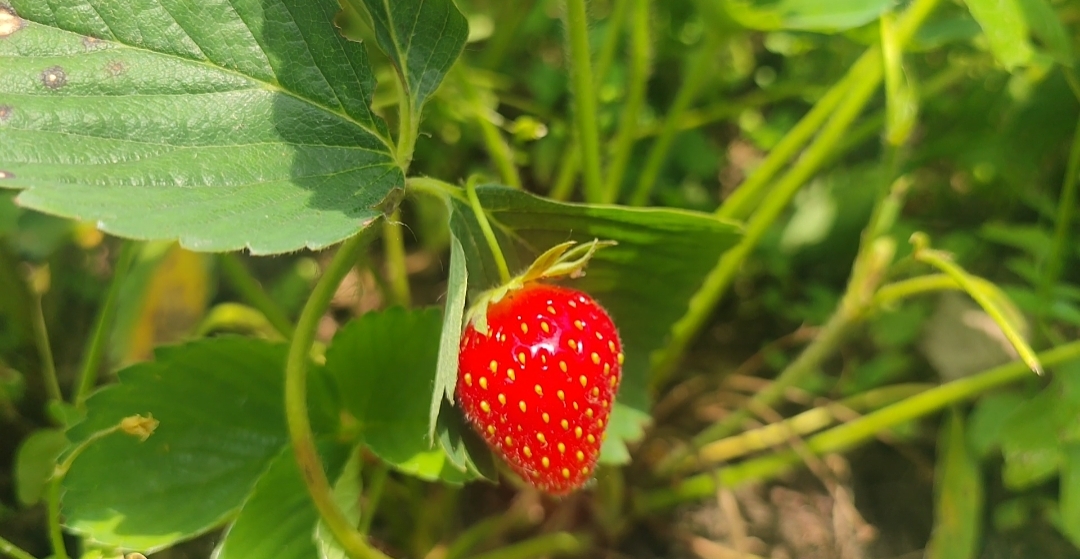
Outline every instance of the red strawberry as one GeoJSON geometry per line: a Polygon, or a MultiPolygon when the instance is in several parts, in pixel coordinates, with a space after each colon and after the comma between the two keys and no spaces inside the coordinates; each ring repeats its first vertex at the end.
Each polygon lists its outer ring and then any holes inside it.
{"type": "Polygon", "coordinates": [[[466,418],[497,453],[525,480],[547,493],[561,495],[579,488],[592,478],[619,382],[624,356],[616,327],[606,312],[588,295],[572,289],[527,281],[522,287],[510,290],[486,308],[486,334],[472,320],[463,334],[460,350],[457,395],[466,418]]]}

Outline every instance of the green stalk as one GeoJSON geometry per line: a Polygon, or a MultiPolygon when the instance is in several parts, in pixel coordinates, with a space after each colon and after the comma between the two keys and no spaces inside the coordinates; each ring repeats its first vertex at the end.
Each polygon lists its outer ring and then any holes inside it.
{"type": "MultiPolygon", "coordinates": [[[[968,377],[940,385],[807,439],[807,448],[817,455],[844,452],[877,437],[879,433],[937,412],[973,398],[990,390],[1027,378],[1030,374],[1025,363],[1017,361],[968,377]]],[[[681,503],[701,499],[712,498],[719,487],[733,488],[747,482],[768,480],[786,472],[799,463],[800,457],[794,451],[783,451],[710,472],[689,477],[670,488],[665,488],[639,496],[635,503],[635,512],[640,516],[665,510],[681,503]]],[[[1048,366],[1054,366],[1080,359],[1080,342],[1074,342],[1040,354],[1038,359],[1048,366]]]]}
{"type": "Polygon", "coordinates": [[[1077,186],[1080,175],[1080,122],[1078,122],[1074,135],[1067,164],[1065,177],[1058,205],[1054,237],[1051,251],[1045,266],[1039,291],[1042,314],[1045,316],[1052,303],[1053,291],[1060,277],[1066,261],[1068,252],[1074,245],[1071,235],[1073,221],[1077,203],[1077,186]]]}
{"type": "Polygon", "coordinates": [[[505,284],[509,283],[511,279],[511,275],[506,261],[493,230],[490,224],[485,211],[481,205],[475,190],[475,182],[469,179],[466,186],[466,193],[472,209],[495,261],[499,272],[501,282],[505,284]]]}
{"type": "Polygon", "coordinates": [[[791,198],[819,169],[820,164],[833,150],[874,92],[880,80],[881,66],[867,63],[861,70],[871,72],[876,69],[877,79],[861,80],[851,92],[848,102],[839,108],[815,140],[791,170],[780,179],[773,190],[747,224],[744,236],[740,243],[725,253],[717,266],[707,277],[703,286],[691,299],[688,312],[673,326],[671,339],[654,365],[652,386],[657,389],[670,377],[690,342],[705,324],[711,313],[741,268],[743,263],[786,207],[791,198]]]}
{"type": "Polygon", "coordinates": [[[91,339],[81,366],[73,402],[76,407],[82,408],[87,397],[96,384],[100,365],[109,339],[109,331],[116,316],[121,285],[130,268],[136,253],[135,244],[129,241],[121,241],[119,252],[114,268],[112,278],[104,301],[98,312],[92,332],[91,339]]]}
{"type": "Polygon", "coordinates": [[[61,508],[60,504],[63,476],[55,472],[47,487],[46,505],[48,518],[48,533],[51,546],[53,550],[52,559],[69,559],[63,538],[63,532],[61,520],[61,508]]]}
{"type": "Polygon", "coordinates": [[[367,506],[363,508],[358,528],[360,534],[367,535],[369,532],[383,494],[384,487],[389,474],[389,467],[384,463],[380,461],[376,466],[369,482],[367,492],[367,506]]]}
{"type": "Polygon", "coordinates": [[[713,33],[707,33],[704,40],[687,66],[686,76],[677,92],[671,108],[665,119],[662,131],[650,149],[630,201],[630,205],[643,206],[648,202],[653,189],[666,161],[683,116],[697,98],[702,87],[710,74],[709,70],[714,61],[715,50],[719,42],[719,36],[713,33]]]}
{"type": "MultiPolygon", "coordinates": [[[[850,70],[852,83],[848,95],[834,113],[818,136],[784,177],[779,180],[748,224],[745,237],[741,243],[724,254],[701,288],[691,299],[687,313],[672,327],[671,340],[657,356],[653,366],[654,386],[659,385],[672,373],[692,340],[696,337],[746,259],[769,228],[781,214],[789,201],[804,183],[815,175],[822,165],[842,142],[849,126],[862,111],[884,78],[880,49],[872,46],[850,70]]],[[[896,27],[897,43],[902,46],[907,44],[918,28],[935,9],[941,0],[914,0],[896,27]]]]}
{"type": "MultiPolygon", "coordinates": [[[[616,0],[613,10],[609,18],[610,22],[608,32],[601,46],[595,69],[596,78],[594,84],[598,87],[602,85],[614,61],[622,29],[631,0],[616,0]]],[[[559,172],[553,187],[549,191],[549,197],[555,200],[564,201],[569,199],[581,167],[580,143],[577,137],[572,137],[567,143],[560,159],[559,172]]]]}
{"type": "Polygon", "coordinates": [[[582,555],[587,551],[590,544],[588,537],[584,535],[578,535],[566,532],[558,532],[539,536],[485,553],[473,556],[473,559],[526,559],[556,555],[582,555]]]}
{"type": "Polygon", "coordinates": [[[236,290],[242,300],[263,314],[276,331],[286,338],[291,338],[293,327],[291,321],[277,303],[269,296],[260,283],[251,273],[235,253],[224,253],[219,256],[219,263],[223,274],[231,287],[236,290]]]}
{"type": "Polygon", "coordinates": [[[41,366],[43,379],[48,397],[52,401],[63,402],[63,397],[59,382],[44,314],[42,301],[45,293],[48,289],[48,268],[41,268],[32,272],[28,279],[32,298],[31,307],[31,322],[34,340],[41,366]]]}
{"type": "Polygon", "coordinates": [[[574,116],[584,167],[585,199],[592,204],[603,200],[603,181],[601,175],[597,101],[594,84],[588,38],[588,22],[586,6],[586,0],[565,0],[565,15],[571,71],[571,83],[574,96],[574,116]]]}
{"type": "Polygon", "coordinates": [[[386,259],[387,274],[391,289],[390,295],[395,304],[408,308],[411,304],[411,294],[406,263],[406,254],[404,243],[403,227],[400,221],[400,210],[395,210],[389,217],[383,225],[383,246],[386,259]]]}
{"type": "Polygon", "coordinates": [[[965,271],[952,261],[950,256],[940,251],[929,248],[929,239],[923,234],[917,233],[912,236],[912,243],[915,247],[913,255],[916,260],[930,265],[943,272],[959,284],[968,295],[974,299],[999,327],[1007,339],[1016,350],[1020,358],[1036,373],[1042,375],[1043,369],[1034,351],[1014,325],[1005,315],[999,304],[992,298],[987,290],[965,271]]]}
{"type": "Polygon", "coordinates": [[[765,197],[772,180],[821,128],[828,118],[845,99],[856,76],[856,69],[861,67],[862,61],[876,53],[869,51],[856,62],[845,76],[831,87],[815,104],[811,109],[774,147],[743,183],[725,200],[715,213],[719,217],[729,219],[744,219],[751,213],[758,202],[765,197]]]}
{"type": "Polygon", "coordinates": [[[873,389],[837,402],[832,402],[806,411],[787,419],[744,432],[737,435],[710,443],[700,449],[695,465],[712,464],[731,461],[749,454],[784,444],[796,436],[804,437],[827,427],[838,421],[844,421],[842,413],[862,413],[889,405],[924,391],[933,386],[922,384],[900,384],[873,389]]]}
{"type": "Polygon", "coordinates": [[[619,129],[615,139],[611,162],[608,167],[604,203],[613,203],[618,199],[627,165],[630,159],[637,136],[637,126],[645,100],[651,69],[650,0],[633,0],[634,6],[630,37],[630,72],[627,98],[622,110],[619,129]]]}
{"type": "Polygon", "coordinates": [[[314,288],[302,311],[289,347],[285,372],[285,403],[290,440],[308,492],[321,517],[351,559],[388,559],[384,554],[369,545],[363,536],[357,531],[334,500],[332,489],[316,449],[307,408],[307,374],[309,353],[314,342],[316,329],[337,288],[378,229],[370,223],[364,230],[342,244],[314,288]]]}
{"type": "Polygon", "coordinates": [[[480,128],[488,154],[498,170],[503,184],[518,189],[522,188],[522,181],[518,170],[514,162],[513,150],[503,137],[499,129],[487,116],[487,109],[476,87],[471,81],[469,72],[462,68],[458,73],[458,80],[466,96],[475,120],[480,128]]]}
{"type": "Polygon", "coordinates": [[[12,559],[36,559],[30,554],[3,537],[0,537],[0,554],[6,555],[12,559]]]}

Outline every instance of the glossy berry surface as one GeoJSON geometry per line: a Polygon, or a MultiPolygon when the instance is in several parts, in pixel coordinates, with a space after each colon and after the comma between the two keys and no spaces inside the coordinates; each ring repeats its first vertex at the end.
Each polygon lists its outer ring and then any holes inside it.
{"type": "Polygon", "coordinates": [[[617,330],[609,315],[589,296],[577,290],[532,282],[487,307],[488,332],[484,335],[469,323],[462,337],[456,395],[467,419],[488,443],[523,479],[549,494],[562,495],[581,487],[592,477],[619,384],[624,357],[617,330]]]}

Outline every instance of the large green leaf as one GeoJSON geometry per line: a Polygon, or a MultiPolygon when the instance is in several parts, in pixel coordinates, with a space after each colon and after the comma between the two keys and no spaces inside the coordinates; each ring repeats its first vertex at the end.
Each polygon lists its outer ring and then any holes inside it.
{"type": "MultiPolygon", "coordinates": [[[[313,535],[319,520],[319,516],[304,484],[291,446],[286,446],[273,461],[258,481],[251,496],[243,506],[235,522],[231,525],[214,557],[218,559],[314,559],[318,552],[313,535]]],[[[322,444],[320,454],[331,478],[336,477],[346,459],[348,448],[340,445],[322,444]]]]}
{"type": "Polygon", "coordinates": [[[435,92],[442,80],[462,51],[468,36],[468,22],[451,0],[348,0],[358,8],[361,1],[371,16],[377,41],[382,50],[387,53],[402,78],[413,114],[418,115],[427,99],[435,92]]]}
{"type": "Polygon", "coordinates": [[[339,36],[331,21],[340,6],[333,0],[206,0],[194,4],[165,0],[75,0],[59,5],[43,0],[13,0],[12,7],[25,24],[0,44],[0,186],[22,189],[18,203],[49,213],[97,222],[104,231],[140,239],[177,239],[187,248],[208,251],[248,248],[254,253],[274,253],[327,246],[351,235],[383,212],[379,206],[394,189],[403,187],[403,173],[396,164],[385,123],[369,108],[376,83],[363,46],[339,36]]]}
{"type": "Polygon", "coordinates": [[[727,12],[736,21],[747,28],[766,30],[791,29],[832,32],[845,30],[863,25],[875,20],[894,4],[893,0],[719,0],[727,12]]]}
{"type": "MultiPolygon", "coordinates": [[[[145,443],[127,434],[114,433],[90,444],[76,459],[64,482],[63,510],[68,528],[97,542],[144,551],[159,549],[217,527],[234,515],[276,455],[280,454],[287,440],[282,402],[285,347],[253,339],[217,338],[159,350],[155,361],[132,366],[119,373],[119,382],[102,389],[87,400],[87,418],[70,429],[67,436],[76,444],[132,415],[151,415],[161,423],[145,443]]],[[[324,399],[313,402],[315,428],[326,431],[334,413],[324,399]]]]}
{"type": "Polygon", "coordinates": [[[326,367],[337,383],[343,406],[356,420],[361,438],[374,453],[390,464],[406,472],[428,480],[443,478],[454,481],[462,481],[462,473],[454,467],[440,448],[434,448],[429,433],[430,399],[435,380],[442,318],[438,309],[409,311],[396,307],[383,312],[368,313],[352,321],[337,333],[326,354],[326,367]]]}
{"type": "Polygon", "coordinates": [[[1046,481],[1057,473],[1061,460],[1056,422],[1054,416],[1056,402],[1052,393],[1047,389],[1019,406],[1010,414],[1006,423],[1001,432],[1002,451],[1005,462],[1002,474],[1005,486],[1015,490],[1025,489],[1046,481]]]}
{"type": "MultiPolygon", "coordinates": [[[[616,447],[641,435],[641,426],[648,418],[647,382],[650,354],[663,345],[672,324],[686,312],[688,301],[721,254],[739,240],[740,227],[707,214],[668,209],[586,205],[555,202],[506,187],[488,185],[476,190],[481,203],[495,222],[497,236],[513,272],[550,247],[570,239],[586,242],[597,238],[617,241],[619,245],[599,250],[590,263],[583,278],[571,280],[573,287],[589,292],[609,311],[618,327],[626,355],[623,379],[606,444],[616,446],[601,452],[606,461],[625,461],[628,455],[625,449],[616,447]]],[[[452,230],[467,255],[470,294],[493,287],[500,282],[489,251],[468,204],[452,196],[452,230]]]]}

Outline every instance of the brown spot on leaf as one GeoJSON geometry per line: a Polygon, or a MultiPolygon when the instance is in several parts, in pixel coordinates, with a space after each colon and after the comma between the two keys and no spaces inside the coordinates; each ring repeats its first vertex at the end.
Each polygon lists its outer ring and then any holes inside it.
{"type": "Polygon", "coordinates": [[[0,122],[5,122],[10,118],[13,113],[14,109],[9,105],[0,105],[0,122]]]}
{"type": "Polygon", "coordinates": [[[8,171],[0,170],[0,179],[10,179],[15,178],[15,174],[8,171]]]}
{"type": "Polygon", "coordinates": [[[0,39],[5,38],[13,34],[25,25],[25,21],[18,17],[12,8],[0,5],[0,39]]]}
{"type": "Polygon", "coordinates": [[[122,75],[126,71],[126,67],[122,61],[115,60],[110,62],[106,65],[105,69],[108,75],[112,77],[116,77],[122,75]]]}
{"type": "Polygon", "coordinates": [[[87,50],[91,50],[96,48],[103,43],[100,39],[90,36],[83,36],[82,41],[83,45],[87,50]]]}
{"type": "Polygon", "coordinates": [[[63,68],[59,66],[54,66],[44,70],[41,75],[42,82],[45,87],[52,89],[58,89],[67,84],[67,77],[63,68]]]}

